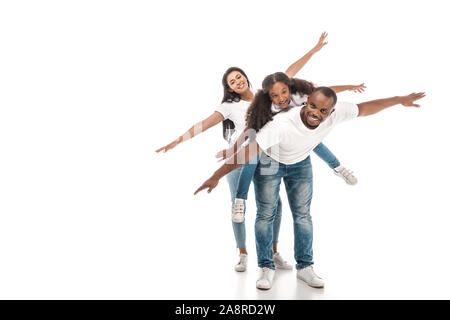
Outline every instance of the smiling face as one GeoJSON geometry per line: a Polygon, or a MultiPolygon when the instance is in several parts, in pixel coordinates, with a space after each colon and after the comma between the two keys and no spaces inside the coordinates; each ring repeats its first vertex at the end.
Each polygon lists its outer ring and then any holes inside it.
{"type": "Polygon", "coordinates": [[[270,98],[274,104],[281,108],[285,108],[289,105],[290,99],[290,92],[289,88],[285,83],[281,82],[277,82],[270,88],[269,93],[270,98]]]}
{"type": "Polygon", "coordinates": [[[314,91],[309,97],[307,101],[307,106],[303,107],[300,113],[301,119],[305,126],[310,129],[314,129],[318,127],[334,110],[335,102],[333,98],[325,96],[322,92],[318,91],[314,91]]]}
{"type": "Polygon", "coordinates": [[[241,94],[245,93],[249,88],[248,85],[248,81],[246,77],[241,73],[238,71],[233,71],[227,76],[226,80],[229,87],[231,91],[241,94]]]}

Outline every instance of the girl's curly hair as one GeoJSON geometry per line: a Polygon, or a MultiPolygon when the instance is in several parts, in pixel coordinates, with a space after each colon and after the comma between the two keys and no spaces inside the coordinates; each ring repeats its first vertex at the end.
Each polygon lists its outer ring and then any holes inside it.
{"type": "Polygon", "coordinates": [[[315,88],[313,83],[305,80],[294,78],[289,78],[284,72],[278,72],[273,74],[266,76],[262,83],[262,90],[258,90],[253,101],[247,111],[246,120],[247,127],[253,129],[257,132],[268,122],[272,120],[275,114],[271,111],[272,102],[269,95],[269,91],[276,82],[281,82],[287,85],[291,95],[298,93],[301,95],[310,95],[315,88]]]}

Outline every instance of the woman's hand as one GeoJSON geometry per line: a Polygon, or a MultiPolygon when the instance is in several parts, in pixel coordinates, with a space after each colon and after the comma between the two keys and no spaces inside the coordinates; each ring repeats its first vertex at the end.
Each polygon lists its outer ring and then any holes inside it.
{"type": "Polygon", "coordinates": [[[209,193],[218,185],[219,181],[220,180],[212,177],[207,180],[195,191],[194,195],[195,195],[202,190],[207,189],[209,190],[207,192],[209,193]]]}
{"type": "Polygon", "coordinates": [[[321,50],[323,46],[324,46],[329,42],[324,42],[326,38],[329,35],[325,32],[323,32],[318,42],[314,48],[312,50],[313,53],[316,53],[321,50]]]}
{"type": "Polygon", "coordinates": [[[159,153],[159,152],[164,150],[164,153],[178,145],[181,141],[181,137],[179,137],[179,138],[175,140],[169,144],[155,151],[158,153],[159,153]]]}
{"type": "Polygon", "coordinates": [[[361,84],[353,86],[349,86],[351,87],[347,90],[359,93],[361,93],[365,91],[366,87],[364,84],[364,83],[361,84]]]}

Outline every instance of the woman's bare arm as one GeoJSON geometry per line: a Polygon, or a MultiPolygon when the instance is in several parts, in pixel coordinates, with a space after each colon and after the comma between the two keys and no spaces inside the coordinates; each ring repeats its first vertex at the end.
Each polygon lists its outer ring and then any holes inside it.
{"type": "Polygon", "coordinates": [[[156,150],[156,152],[164,151],[165,152],[173,148],[183,141],[186,141],[195,136],[203,132],[224,120],[223,115],[219,112],[215,111],[214,113],[207,118],[191,127],[191,128],[182,135],[172,142],[165,146],[156,150]]]}

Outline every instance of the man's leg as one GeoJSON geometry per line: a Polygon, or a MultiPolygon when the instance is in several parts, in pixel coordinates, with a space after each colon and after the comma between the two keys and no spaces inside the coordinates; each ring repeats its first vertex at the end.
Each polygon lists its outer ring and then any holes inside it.
{"type": "Polygon", "coordinates": [[[313,238],[313,227],[310,212],[310,206],[312,198],[313,184],[312,168],[310,159],[309,157],[304,160],[295,164],[287,166],[287,171],[284,180],[290,207],[293,215],[293,219],[295,243],[295,259],[297,263],[296,268],[301,269],[313,264],[313,252],[312,248],[313,238]]]}
{"type": "Polygon", "coordinates": [[[262,268],[266,267],[271,269],[275,269],[273,258],[273,237],[274,235],[273,224],[277,214],[277,209],[279,198],[279,190],[281,181],[281,177],[278,162],[264,155],[255,172],[254,179],[255,196],[257,208],[257,213],[255,221],[255,235],[258,260],[258,266],[262,268]]]}

